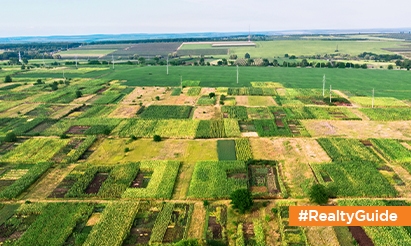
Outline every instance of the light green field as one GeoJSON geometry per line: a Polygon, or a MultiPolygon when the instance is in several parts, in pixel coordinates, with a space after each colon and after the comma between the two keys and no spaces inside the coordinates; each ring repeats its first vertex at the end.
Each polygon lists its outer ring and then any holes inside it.
{"type": "Polygon", "coordinates": [[[117,50],[114,49],[108,50],[103,49],[105,50],[73,50],[65,51],[57,53],[57,54],[63,56],[61,57],[68,56],[76,56],[74,55],[83,56],[103,56],[111,53],[117,50]]]}
{"type": "MultiPolygon", "coordinates": [[[[409,106],[405,103],[395,98],[389,97],[377,97],[375,98],[374,99],[374,106],[379,107],[407,107],[409,106]]],[[[366,106],[371,107],[372,105],[372,97],[351,97],[350,99],[355,102],[361,105],[362,106],[366,106]]]]}
{"type": "Polygon", "coordinates": [[[103,162],[109,164],[116,164],[139,161],[146,160],[178,160],[193,164],[198,161],[209,160],[218,160],[217,153],[217,145],[215,140],[166,140],[159,142],[155,142],[150,139],[141,139],[131,142],[127,139],[106,139],[99,147],[89,158],[86,162],[94,164],[100,164],[103,162]],[[125,152],[125,148],[129,148],[129,152],[125,152]]]}
{"type": "MultiPolygon", "coordinates": [[[[302,40],[291,40],[287,41],[256,41],[256,47],[230,47],[230,54],[237,54],[239,58],[244,58],[245,53],[249,53],[252,58],[264,57],[265,58],[282,57],[286,54],[299,56],[303,55],[306,56],[330,54],[334,54],[338,44],[338,53],[356,55],[358,55],[364,52],[370,52],[380,54],[394,54],[391,52],[383,50],[381,48],[394,48],[399,46],[403,42],[373,41],[332,41],[302,40]]],[[[211,44],[184,44],[180,49],[204,49],[211,48],[211,44]]]]}

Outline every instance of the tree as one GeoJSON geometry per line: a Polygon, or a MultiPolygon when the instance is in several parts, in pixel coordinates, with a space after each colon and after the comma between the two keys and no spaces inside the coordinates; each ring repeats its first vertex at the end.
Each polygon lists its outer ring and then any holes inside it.
{"type": "Polygon", "coordinates": [[[388,65],[388,69],[391,70],[393,69],[393,65],[389,64],[391,65],[388,65]]]}
{"type": "Polygon", "coordinates": [[[232,204],[234,209],[238,209],[243,215],[246,211],[250,210],[254,203],[253,202],[252,196],[251,192],[247,189],[239,189],[235,191],[230,195],[231,203],[229,204],[232,204]]]}
{"type": "Polygon", "coordinates": [[[291,55],[289,59],[296,59],[296,56],[295,55],[291,55]]]}
{"type": "Polygon", "coordinates": [[[24,70],[26,67],[24,64],[21,66],[21,70],[24,70]]]}
{"type": "Polygon", "coordinates": [[[153,139],[155,142],[160,142],[161,140],[161,136],[157,135],[155,135],[154,134],[153,139]]]}
{"type": "Polygon", "coordinates": [[[182,240],[175,244],[173,245],[178,246],[198,246],[202,245],[200,244],[198,239],[185,239],[187,240],[182,240]]]}
{"type": "Polygon", "coordinates": [[[290,56],[287,54],[284,55],[285,59],[286,58],[290,56]]]}
{"type": "Polygon", "coordinates": [[[145,62],[145,58],[143,57],[139,57],[138,60],[140,64],[144,64],[145,62]]]}
{"type": "Polygon", "coordinates": [[[344,69],[346,66],[344,62],[339,62],[338,65],[339,70],[340,69],[344,69]]]}
{"type": "Polygon", "coordinates": [[[217,64],[218,65],[220,66],[223,65],[223,61],[218,61],[217,64]]]}
{"type": "Polygon", "coordinates": [[[328,193],[325,187],[326,186],[324,186],[320,184],[313,184],[315,185],[311,186],[309,194],[310,198],[310,201],[316,203],[320,205],[325,204],[328,202],[328,193]]]}
{"type": "Polygon", "coordinates": [[[250,54],[248,53],[245,54],[245,59],[249,59],[250,58],[250,54]]]}
{"type": "Polygon", "coordinates": [[[77,90],[76,93],[76,97],[78,98],[82,97],[83,94],[82,93],[80,90],[77,90]]]}
{"type": "Polygon", "coordinates": [[[17,141],[17,137],[15,133],[13,132],[9,132],[11,133],[8,133],[4,139],[5,142],[15,142],[17,141]]]}
{"type": "Polygon", "coordinates": [[[5,77],[5,81],[4,82],[8,83],[12,82],[12,79],[10,75],[8,75],[5,77]]]}
{"type": "Polygon", "coordinates": [[[161,97],[157,96],[154,98],[158,101],[161,99],[159,98],[161,97]]]}
{"type": "Polygon", "coordinates": [[[231,54],[230,57],[230,59],[235,59],[233,60],[237,59],[237,55],[235,54],[231,54]]]}
{"type": "Polygon", "coordinates": [[[50,85],[51,89],[54,91],[58,89],[58,82],[54,81],[53,84],[50,85]]]}
{"type": "Polygon", "coordinates": [[[211,92],[210,94],[209,92],[209,98],[211,98],[215,97],[215,93],[211,92]]]}
{"type": "Polygon", "coordinates": [[[27,65],[28,63],[28,59],[26,58],[22,58],[23,63],[27,65]]]}

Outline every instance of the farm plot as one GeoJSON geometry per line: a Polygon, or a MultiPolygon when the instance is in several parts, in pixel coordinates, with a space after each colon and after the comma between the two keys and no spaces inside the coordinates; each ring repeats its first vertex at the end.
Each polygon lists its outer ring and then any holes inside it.
{"type": "Polygon", "coordinates": [[[18,196],[32,184],[44,173],[52,166],[53,162],[41,162],[34,165],[22,165],[12,166],[6,169],[1,170],[3,171],[8,170],[1,176],[0,183],[1,187],[0,188],[0,198],[6,199],[10,199],[14,198],[18,196]]]}
{"type": "Polygon", "coordinates": [[[228,88],[227,95],[238,95],[242,96],[242,95],[261,96],[273,96],[277,95],[276,91],[274,88],[266,87],[245,87],[241,88],[228,88]]]}
{"type": "MultiPolygon", "coordinates": [[[[374,106],[377,107],[409,107],[407,104],[402,101],[392,97],[375,97],[374,100],[374,106]]],[[[373,101],[371,97],[351,97],[350,100],[351,100],[358,104],[362,106],[371,107],[373,101]]]]}
{"type": "Polygon", "coordinates": [[[233,140],[217,140],[217,149],[218,157],[219,161],[233,161],[237,160],[236,155],[235,141],[233,140]]]}
{"type": "Polygon", "coordinates": [[[123,99],[122,103],[130,104],[137,103],[142,103],[145,105],[149,105],[155,102],[156,102],[156,98],[157,96],[161,98],[165,96],[163,95],[168,91],[166,87],[136,87],[134,90],[123,99]]]}
{"type": "Polygon", "coordinates": [[[78,115],[71,116],[73,115],[71,114],[66,118],[88,118],[107,117],[114,109],[115,111],[116,106],[112,106],[94,105],[86,105],[74,111],[74,113],[78,113],[78,115]]]}
{"type": "Polygon", "coordinates": [[[257,132],[259,137],[280,136],[310,136],[301,123],[297,120],[275,119],[277,120],[265,119],[257,119],[250,122],[241,122],[240,125],[242,131],[246,131],[250,129],[257,132]],[[252,126],[252,128],[249,127],[252,126]]]}
{"type": "Polygon", "coordinates": [[[276,197],[281,196],[286,197],[287,193],[286,189],[279,175],[278,164],[276,161],[252,161],[248,166],[248,170],[249,184],[250,190],[254,196],[259,197],[276,197]]]}
{"type": "Polygon", "coordinates": [[[221,117],[221,112],[219,107],[209,106],[200,106],[196,108],[193,115],[193,119],[207,120],[212,119],[220,119],[221,117]]]}
{"type": "Polygon", "coordinates": [[[251,119],[271,119],[272,117],[272,115],[269,110],[265,107],[248,107],[247,110],[248,118],[251,119]]]}
{"type": "MultiPolygon", "coordinates": [[[[142,161],[140,164],[140,170],[148,171],[152,171],[153,173],[148,184],[146,188],[127,188],[125,192],[120,196],[123,198],[147,198],[166,199],[170,199],[172,195],[173,190],[175,181],[179,170],[180,165],[180,161],[156,161],[142,161]]],[[[138,174],[136,178],[139,178],[138,174]]]]}
{"type": "Polygon", "coordinates": [[[18,118],[0,118],[0,135],[5,135],[9,132],[15,130],[15,129],[20,127],[26,123],[27,121],[26,119],[18,118]]]}
{"type": "Polygon", "coordinates": [[[190,198],[227,198],[234,190],[247,188],[247,170],[244,161],[201,161],[196,163],[190,185],[188,196],[190,198]]]}
{"type": "Polygon", "coordinates": [[[411,151],[401,144],[398,140],[390,139],[371,139],[372,144],[374,144],[380,150],[381,150],[384,157],[396,162],[411,162],[411,151]]]}
{"type": "Polygon", "coordinates": [[[86,169],[82,175],[77,177],[75,182],[67,192],[64,197],[88,197],[113,198],[120,198],[122,193],[130,186],[137,175],[139,166],[139,163],[128,163],[130,164],[118,165],[114,167],[110,166],[92,166],[86,169]]]}
{"type": "Polygon", "coordinates": [[[360,111],[368,116],[371,120],[386,121],[394,121],[407,120],[411,120],[411,109],[409,108],[359,108],[360,111]]]}
{"type": "Polygon", "coordinates": [[[58,119],[68,114],[72,111],[79,107],[75,105],[56,105],[46,104],[42,104],[40,105],[34,109],[24,114],[29,117],[46,117],[54,119],[58,119]]]}
{"type": "Polygon", "coordinates": [[[216,97],[211,97],[211,98],[208,96],[202,96],[197,100],[196,105],[203,106],[210,106],[215,105],[216,101],[216,97]]]}
{"type": "Polygon", "coordinates": [[[7,90],[7,86],[3,86],[5,87],[1,87],[2,90],[0,90],[0,100],[9,101],[7,102],[22,100],[26,100],[32,96],[36,95],[35,94],[34,92],[21,92],[11,91],[7,90]]]}
{"type": "Polygon", "coordinates": [[[283,242],[287,245],[308,245],[308,242],[307,237],[303,228],[302,227],[294,226],[289,226],[289,206],[279,206],[278,212],[277,215],[279,219],[280,228],[280,232],[282,241],[283,242]]]}
{"type": "Polygon", "coordinates": [[[298,119],[325,119],[346,120],[362,120],[358,116],[353,113],[348,109],[344,107],[269,107],[270,111],[271,111],[277,120],[277,118],[298,119]]]}
{"type": "Polygon", "coordinates": [[[230,119],[225,119],[223,120],[203,120],[199,121],[198,127],[195,136],[195,138],[215,138],[234,137],[239,136],[241,135],[238,123],[236,120],[230,119]]]}
{"type": "Polygon", "coordinates": [[[387,122],[367,121],[332,121],[305,120],[301,121],[304,126],[313,137],[346,136],[346,137],[363,139],[372,138],[384,138],[407,139],[411,138],[411,128],[408,122],[404,121],[387,122]]]}
{"type": "MultiPolygon", "coordinates": [[[[365,233],[371,238],[372,242],[376,245],[407,245],[411,244],[411,239],[408,232],[410,227],[392,226],[376,227],[368,226],[364,226],[365,233]]],[[[406,206],[410,205],[403,201],[400,200],[396,201],[381,200],[361,199],[354,199],[352,200],[346,199],[342,200],[338,200],[338,205],[341,206],[406,206]]],[[[359,241],[354,234],[355,239],[359,241]]]]}
{"type": "Polygon", "coordinates": [[[114,246],[112,245],[120,246],[126,237],[132,226],[135,217],[139,210],[139,203],[130,201],[124,201],[122,202],[114,202],[107,205],[102,214],[99,220],[93,227],[89,235],[85,241],[83,245],[101,245],[114,246]]]}
{"type": "Polygon", "coordinates": [[[248,119],[247,108],[243,106],[223,106],[221,107],[222,117],[224,118],[228,118],[232,119],[243,120],[248,119]]]}
{"type": "Polygon", "coordinates": [[[332,193],[336,197],[394,197],[398,196],[398,192],[395,189],[387,180],[376,168],[375,163],[366,161],[356,161],[352,162],[331,163],[323,164],[311,164],[318,181],[326,186],[332,193]]]}
{"type": "Polygon", "coordinates": [[[123,119],[111,118],[82,118],[80,119],[65,119],[61,120],[43,132],[44,135],[49,136],[57,135],[58,136],[62,135],[63,133],[77,135],[88,135],[109,134],[123,119]]]}
{"type": "Polygon", "coordinates": [[[126,121],[121,124],[114,130],[113,135],[117,135],[121,137],[129,137],[133,135],[139,137],[151,138],[155,135],[158,135],[162,137],[173,138],[195,138],[197,130],[200,120],[189,120],[171,119],[161,120],[131,119],[126,121]]]}
{"type": "Polygon", "coordinates": [[[109,118],[131,118],[135,116],[138,111],[141,107],[140,106],[124,105],[119,105],[114,111],[107,116],[109,118]]]}
{"type": "Polygon", "coordinates": [[[220,242],[224,244],[228,239],[226,234],[227,220],[227,207],[224,205],[216,205],[208,207],[207,206],[206,227],[206,234],[205,238],[208,240],[214,240],[220,242]]]}
{"type": "Polygon", "coordinates": [[[39,105],[35,104],[29,104],[25,103],[8,109],[7,110],[0,113],[0,118],[5,118],[12,117],[16,118],[21,116],[37,107],[39,105]]]}
{"type": "Polygon", "coordinates": [[[69,141],[68,139],[43,138],[34,138],[26,141],[13,150],[2,156],[0,160],[3,162],[22,163],[35,163],[41,161],[47,161],[51,159],[55,154],[59,152],[61,148],[65,146],[69,141]]]}
{"type": "Polygon", "coordinates": [[[327,155],[327,154],[314,139],[286,138],[271,139],[265,138],[250,138],[249,140],[253,156],[255,160],[275,160],[279,162],[280,174],[287,188],[287,192],[293,197],[303,197],[307,195],[309,191],[309,187],[316,181],[311,170],[307,163],[316,163],[331,162],[331,160],[327,155]]]}
{"type": "Polygon", "coordinates": [[[327,153],[334,162],[360,161],[367,161],[377,163],[383,162],[382,161],[375,152],[365,147],[361,142],[356,139],[340,138],[318,138],[317,141],[327,153]]]}
{"type": "Polygon", "coordinates": [[[185,119],[189,118],[192,107],[190,106],[185,106],[159,105],[150,105],[150,106],[146,108],[140,116],[140,118],[145,119],[185,119]]]}

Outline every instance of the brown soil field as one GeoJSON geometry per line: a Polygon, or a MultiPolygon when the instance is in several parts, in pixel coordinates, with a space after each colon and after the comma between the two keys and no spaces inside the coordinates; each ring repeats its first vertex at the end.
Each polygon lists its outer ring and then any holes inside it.
{"type": "Polygon", "coordinates": [[[220,119],[221,117],[221,111],[220,107],[214,106],[200,106],[195,109],[193,119],[200,119],[204,120],[211,119],[220,119]]]}
{"type": "Polygon", "coordinates": [[[108,115],[108,118],[130,118],[136,115],[137,112],[140,108],[140,106],[134,105],[124,105],[120,104],[113,112],[108,115]]]}
{"type": "Polygon", "coordinates": [[[340,136],[363,139],[372,138],[382,138],[405,139],[411,139],[411,128],[410,121],[394,121],[390,122],[368,121],[360,121],[326,120],[300,120],[304,126],[313,137],[340,136]]]}

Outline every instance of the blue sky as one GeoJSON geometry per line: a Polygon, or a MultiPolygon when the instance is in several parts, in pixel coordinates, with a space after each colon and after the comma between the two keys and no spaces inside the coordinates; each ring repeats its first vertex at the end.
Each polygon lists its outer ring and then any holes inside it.
{"type": "Polygon", "coordinates": [[[218,32],[225,32],[248,31],[249,24],[252,31],[269,31],[315,29],[351,29],[374,28],[390,28],[411,27],[411,0],[344,0],[340,1],[332,0],[246,0],[120,0],[37,0],[33,1],[21,0],[1,0],[1,8],[0,37],[93,34],[150,33],[218,32]]]}

